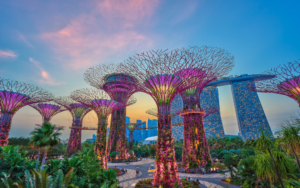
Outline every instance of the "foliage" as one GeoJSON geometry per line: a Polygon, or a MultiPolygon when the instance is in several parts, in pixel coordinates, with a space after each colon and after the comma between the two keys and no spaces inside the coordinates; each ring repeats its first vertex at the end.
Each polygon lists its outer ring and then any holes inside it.
{"type": "Polygon", "coordinates": [[[28,169],[33,169],[35,165],[35,161],[31,161],[26,157],[26,151],[20,151],[18,147],[14,146],[10,146],[8,145],[0,149],[0,177],[5,178],[6,176],[11,177],[12,181],[16,181],[22,178],[23,178],[25,170],[28,169]]]}
{"type": "Polygon", "coordinates": [[[113,158],[114,158],[121,152],[115,151],[114,151],[110,153],[110,157],[113,158]]]}
{"type": "MultiPolygon", "coordinates": [[[[265,179],[270,181],[270,183],[278,182],[279,181],[277,177],[271,157],[269,154],[264,153],[255,156],[254,166],[255,168],[255,174],[256,174],[258,178],[265,179]]],[[[281,177],[282,178],[286,179],[288,176],[288,174],[291,174],[295,172],[295,162],[288,156],[283,152],[277,149],[275,149],[271,152],[273,153],[274,159],[281,177]]]]}

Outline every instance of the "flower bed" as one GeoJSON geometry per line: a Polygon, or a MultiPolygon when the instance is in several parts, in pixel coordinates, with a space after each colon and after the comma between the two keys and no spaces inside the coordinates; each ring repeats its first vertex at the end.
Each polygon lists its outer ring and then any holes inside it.
{"type": "MultiPolygon", "coordinates": [[[[154,186],[151,184],[153,180],[154,179],[148,179],[146,180],[142,180],[138,182],[135,186],[135,188],[159,188],[159,186],[154,186]]],[[[200,186],[197,182],[185,180],[184,179],[180,179],[180,182],[181,180],[183,186],[181,187],[186,188],[200,188],[200,186]]]]}

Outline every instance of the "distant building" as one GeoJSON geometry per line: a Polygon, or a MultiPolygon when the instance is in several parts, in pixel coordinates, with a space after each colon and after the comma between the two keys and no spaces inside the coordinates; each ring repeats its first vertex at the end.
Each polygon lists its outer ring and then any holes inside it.
{"type": "MultiPolygon", "coordinates": [[[[139,128],[139,130],[135,130],[133,133],[133,139],[136,143],[136,140],[138,142],[142,141],[142,132],[139,128]]],[[[137,120],[136,123],[138,124],[142,122],[142,120],[137,120]]]]}
{"type": "Polygon", "coordinates": [[[88,142],[92,143],[96,141],[97,136],[94,134],[93,133],[93,137],[90,139],[86,139],[86,142],[88,142]]]}
{"type": "Polygon", "coordinates": [[[154,119],[152,120],[148,118],[148,127],[147,125],[148,129],[148,137],[158,136],[157,135],[157,128],[149,129],[152,127],[157,127],[157,119],[154,119]]]}
{"type": "MultiPolygon", "coordinates": [[[[128,141],[129,139],[129,130],[126,129],[126,137],[128,141]]],[[[130,123],[130,117],[127,117],[126,115],[126,123],[130,123]]]]}
{"type": "Polygon", "coordinates": [[[157,136],[152,136],[154,137],[149,137],[144,140],[143,143],[144,144],[155,144],[157,141],[157,136]]]}
{"type": "MultiPolygon", "coordinates": [[[[178,112],[176,111],[182,110],[183,106],[183,102],[181,97],[180,94],[177,94],[173,100],[171,104],[171,107],[170,112],[173,113],[178,112]]],[[[174,140],[178,140],[183,139],[183,126],[176,126],[172,127],[172,132],[173,138],[174,140]]],[[[182,117],[179,115],[172,117],[171,121],[173,125],[174,124],[175,124],[183,122],[183,117],[182,117]]]]}

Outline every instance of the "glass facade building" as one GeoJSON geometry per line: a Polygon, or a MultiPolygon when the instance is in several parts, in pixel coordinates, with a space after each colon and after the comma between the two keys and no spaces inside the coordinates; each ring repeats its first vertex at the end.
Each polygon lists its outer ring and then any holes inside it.
{"type": "MultiPolygon", "coordinates": [[[[126,129],[126,137],[128,141],[129,139],[129,130],[126,129]]],[[[127,117],[126,115],[126,123],[130,123],[130,117],[127,117]]]]}
{"type": "Polygon", "coordinates": [[[267,119],[260,101],[257,92],[250,91],[247,87],[248,84],[254,84],[252,80],[245,80],[247,81],[232,82],[231,87],[234,100],[234,104],[237,116],[239,131],[241,136],[243,140],[250,139],[254,139],[259,137],[260,133],[260,126],[264,131],[273,135],[267,119]]]}
{"type": "MultiPolygon", "coordinates": [[[[148,137],[158,136],[156,135],[158,135],[157,128],[153,128],[155,129],[147,129],[148,133],[148,137]]],[[[157,119],[152,119],[152,120],[148,118],[148,128],[153,127],[157,127],[157,119]]]]}
{"type": "Polygon", "coordinates": [[[200,104],[204,111],[208,111],[205,109],[212,107],[218,108],[219,110],[216,112],[204,118],[203,120],[206,136],[206,138],[213,137],[220,137],[220,138],[224,137],[224,131],[220,113],[218,89],[216,87],[210,86],[205,88],[204,88],[201,94],[200,99],[200,104]]]}
{"type": "MultiPolygon", "coordinates": [[[[137,141],[138,142],[142,141],[142,130],[135,130],[133,133],[133,139],[135,143],[137,141]]],[[[137,120],[136,123],[138,124],[142,122],[142,120],[137,120]]]]}
{"type": "MultiPolygon", "coordinates": [[[[171,104],[171,107],[170,112],[173,113],[178,112],[176,111],[182,110],[183,106],[183,102],[181,97],[180,94],[177,94],[174,98],[171,104]]],[[[183,139],[183,126],[173,126],[172,129],[173,138],[174,140],[178,140],[183,139]]],[[[179,115],[176,116],[172,117],[171,121],[172,123],[173,124],[182,123],[184,118],[179,115]]]]}

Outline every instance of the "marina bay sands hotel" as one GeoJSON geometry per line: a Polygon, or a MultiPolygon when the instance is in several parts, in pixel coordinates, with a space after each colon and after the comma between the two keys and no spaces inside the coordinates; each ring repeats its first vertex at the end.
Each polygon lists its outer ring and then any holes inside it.
{"type": "MultiPolygon", "coordinates": [[[[275,76],[259,75],[252,75],[244,74],[239,76],[233,76],[225,77],[219,80],[209,83],[204,89],[201,94],[200,101],[201,105],[205,111],[205,107],[211,107],[216,108],[219,110],[203,119],[207,139],[208,137],[224,137],[224,130],[220,113],[219,96],[217,87],[220,86],[231,85],[232,92],[240,136],[241,136],[243,140],[249,139],[253,139],[258,137],[260,132],[260,126],[265,131],[270,133],[272,136],[272,133],[267,119],[260,101],[257,93],[253,91],[248,90],[247,85],[253,83],[257,79],[269,79],[275,76]]],[[[173,100],[171,107],[171,114],[183,108],[183,103],[180,95],[178,94],[173,100]]],[[[177,139],[183,139],[183,126],[174,126],[172,129],[173,134],[173,138],[177,139]]],[[[177,116],[172,119],[172,124],[176,123],[183,122],[183,117],[177,116]]]]}

